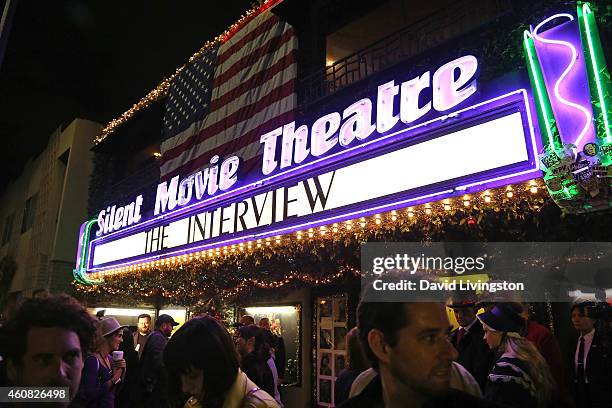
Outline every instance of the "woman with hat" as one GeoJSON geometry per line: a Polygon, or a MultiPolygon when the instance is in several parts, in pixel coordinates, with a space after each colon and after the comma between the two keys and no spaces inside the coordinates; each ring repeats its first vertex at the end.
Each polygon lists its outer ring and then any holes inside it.
{"type": "Polygon", "coordinates": [[[511,407],[532,408],[543,408],[549,406],[554,381],[547,363],[532,343],[519,334],[524,323],[516,305],[509,303],[498,303],[494,308],[477,316],[482,323],[485,332],[484,337],[488,347],[496,352],[496,361],[489,373],[485,390],[485,398],[511,407]]]}
{"type": "Polygon", "coordinates": [[[74,406],[78,407],[99,408],[113,408],[115,404],[115,397],[116,391],[125,374],[126,364],[124,359],[118,355],[113,359],[112,352],[118,350],[123,340],[123,327],[113,316],[99,321],[99,328],[100,336],[95,352],[85,359],[81,379],[81,385],[74,406]]]}

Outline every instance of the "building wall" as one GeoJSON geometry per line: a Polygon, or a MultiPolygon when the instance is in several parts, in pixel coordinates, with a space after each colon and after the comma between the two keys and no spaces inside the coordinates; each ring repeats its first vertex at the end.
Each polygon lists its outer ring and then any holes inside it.
{"type": "Polygon", "coordinates": [[[92,169],[92,155],[91,150],[93,139],[102,127],[97,123],[81,119],[76,119],[64,130],[59,129],[52,134],[45,150],[35,158],[29,160],[19,177],[6,188],[0,200],[0,222],[4,231],[6,216],[14,215],[9,241],[0,247],[0,257],[9,255],[15,258],[17,269],[10,288],[11,292],[23,291],[26,296],[38,288],[47,288],[53,291],[68,291],[71,278],[70,272],[75,262],[79,228],[86,216],[88,182],[92,169]],[[24,221],[26,201],[36,195],[33,219],[30,227],[22,233],[22,225],[24,221]]]}

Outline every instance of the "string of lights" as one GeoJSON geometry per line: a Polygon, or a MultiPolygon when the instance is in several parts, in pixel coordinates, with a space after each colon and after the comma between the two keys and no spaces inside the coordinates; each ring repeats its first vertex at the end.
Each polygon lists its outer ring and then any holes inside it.
{"type": "MultiPolygon", "coordinates": [[[[256,249],[278,245],[293,239],[297,240],[310,239],[317,237],[324,237],[341,233],[349,233],[355,228],[364,229],[370,225],[380,226],[384,221],[396,222],[401,219],[406,219],[414,221],[415,218],[432,215],[434,211],[438,212],[447,213],[462,207],[466,209],[480,204],[491,205],[512,199],[521,200],[524,194],[519,193],[538,194],[543,188],[536,180],[531,180],[527,184],[494,189],[471,195],[467,194],[457,199],[445,199],[439,202],[432,203],[391,211],[385,214],[377,214],[370,216],[298,231],[293,234],[279,235],[215,248],[141,263],[107,270],[90,274],[91,279],[100,279],[118,274],[149,269],[164,266],[173,266],[198,259],[211,259],[212,265],[216,265],[222,255],[238,253],[251,252],[256,249]]],[[[468,226],[476,224],[477,220],[469,216],[465,221],[468,226]]]]}
{"type": "Polygon", "coordinates": [[[247,11],[234,23],[228,27],[225,31],[214,38],[204,43],[201,48],[192,55],[185,64],[177,68],[173,74],[168,77],[163,79],[154,89],[149,92],[140,100],[118,117],[112,120],[102,128],[101,133],[93,140],[96,145],[100,143],[120,126],[127,122],[139,111],[166,96],[172,82],[187,66],[191,62],[202,57],[208,49],[215,45],[224,43],[228,40],[247,23],[255,17],[281,1],[282,0],[265,0],[262,4],[247,11]]]}
{"type": "Polygon", "coordinates": [[[545,201],[545,190],[538,179],[528,182],[461,196],[453,198],[298,231],[291,233],[167,258],[90,274],[90,278],[103,281],[100,285],[74,284],[77,293],[95,298],[126,297],[144,300],[159,297],[186,304],[206,296],[220,296],[228,301],[244,296],[255,289],[289,290],[297,281],[315,286],[337,282],[348,276],[360,276],[359,248],[361,243],[371,241],[419,241],[438,240],[451,231],[463,231],[473,240],[487,240],[482,231],[508,229],[507,235],[515,235],[515,229],[533,222],[526,219],[537,213],[545,201]],[[492,216],[496,226],[490,227],[492,216]]]}

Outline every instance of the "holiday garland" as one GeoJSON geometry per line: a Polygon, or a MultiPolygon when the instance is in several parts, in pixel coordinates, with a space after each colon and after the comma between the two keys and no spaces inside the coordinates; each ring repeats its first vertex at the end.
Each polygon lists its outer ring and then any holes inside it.
{"type": "Polygon", "coordinates": [[[247,302],[259,298],[279,297],[303,285],[325,285],[359,278],[360,247],[363,242],[478,241],[500,242],[535,241],[604,241],[609,239],[612,221],[608,213],[596,213],[578,216],[564,216],[549,197],[544,198],[541,187],[537,195],[526,191],[502,189],[492,190],[486,201],[475,203],[464,200],[464,205],[449,205],[444,201],[354,220],[350,229],[344,223],[298,232],[292,235],[267,239],[257,245],[226,248],[210,257],[205,254],[192,254],[152,267],[104,276],[104,284],[95,286],[75,284],[77,296],[91,303],[150,304],[170,304],[188,306],[213,298],[229,302],[247,302]]]}

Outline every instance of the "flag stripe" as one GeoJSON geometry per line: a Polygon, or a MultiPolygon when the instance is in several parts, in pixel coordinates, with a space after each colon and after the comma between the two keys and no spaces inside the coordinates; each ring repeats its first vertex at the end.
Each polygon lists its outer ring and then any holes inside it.
{"type": "MultiPolygon", "coordinates": [[[[164,181],[168,180],[177,175],[194,173],[196,170],[209,164],[210,160],[217,152],[209,151],[180,166],[166,173],[160,180],[164,181]]],[[[245,135],[251,139],[255,138],[258,142],[253,142],[246,145],[245,148],[256,146],[260,147],[259,136],[265,129],[272,129],[281,126],[285,123],[292,120],[295,115],[295,111],[292,110],[275,117],[257,127],[245,135]]],[[[261,156],[259,153],[255,158],[256,162],[260,160],[261,156]]],[[[242,142],[243,138],[242,136],[239,140],[243,143],[247,141],[242,142]]],[[[236,151],[240,157],[239,151],[235,150],[236,151]]]]}
{"type": "Polygon", "coordinates": [[[199,157],[208,152],[210,153],[208,157],[212,157],[216,154],[222,154],[233,153],[238,149],[247,145],[252,142],[259,142],[260,135],[279,126],[283,125],[285,122],[278,124],[272,121],[275,116],[294,112],[294,98],[288,97],[270,107],[275,110],[265,110],[254,116],[257,121],[244,121],[229,128],[222,134],[217,137],[210,138],[199,144],[183,151],[177,157],[162,164],[162,173],[166,173],[173,170],[182,164],[199,157]],[[236,133],[242,134],[241,138],[229,138],[236,133]]]}
{"type": "Polygon", "coordinates": [[[222,96],[211,102],[211,111],[214,111],[228,104],[233,100],[236,99],[254,88],[261,86],[286,69],[290,65],[296,62],[297,57],[295,49],[294,50],[269,68],[268,70],[259,72],[233,89],[222,96]]]}
{"type": "Polygon", "coordinates": [[[266,44],[233,64],[229,69],[225,70],[221,75],[215,76],[214,84],[215,88],[220,86],[242,70],[252,65],[264,56],[270,53],[271,49],[276,49],[293,39],[295,36],[294,30],[291,28],[285,32],[282,36],[273,38],[266,44]]]}
{"type": "Polygon", "coordinates": [[[270,13],[271,16],[265,21],[261,22],[257,27],[240,38],[232,38],[220,48],[220,53],[218,61],[218,65],[222,65],[233,56],[238,55],[241,48],[251,41],[255,40],[255,38],[261,35],[265,35],[265,33],[274,28],[274,26],[280,22],[279,18],[273,14],[270,13]]]}
{"type": "Polygon", "coordinates": [[[168,150],[164,153],[164,157],[167,161],[173,159],[183,152],[201,143],[212,136],[220,134],[223,132],[227,133],[230,128],[236,125],[247,121],[254,115],[272,107],[274,103],[278,102],[294,93],[295,85],[295,79],[292,79],[281,87],[273,90],[263,98],[252,104],[245,106],[233,113],[228,115],[222,115],[220,120],[203,129],[180,145],[168,150]],[[249,119],[244,120],[245,116],[249,119]]]}

